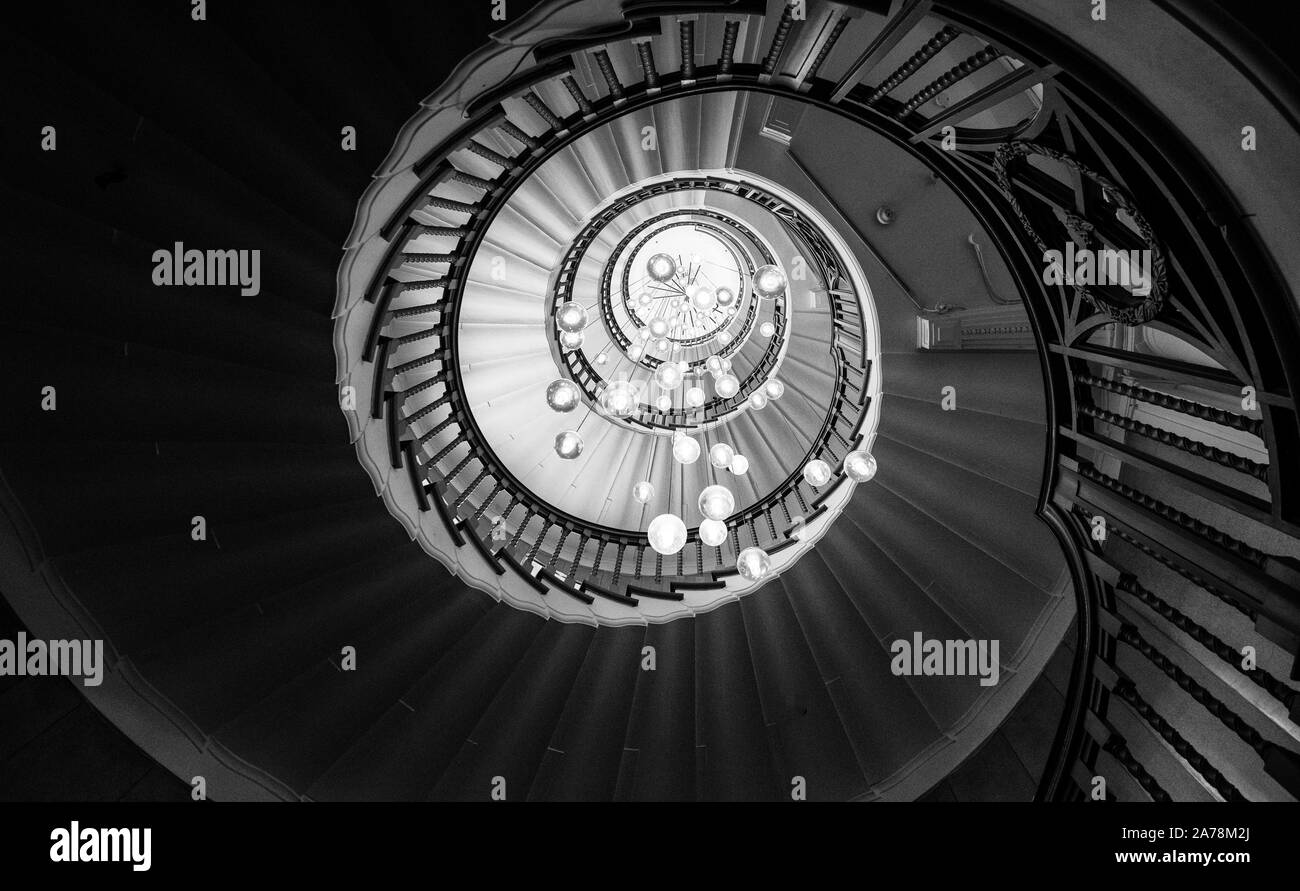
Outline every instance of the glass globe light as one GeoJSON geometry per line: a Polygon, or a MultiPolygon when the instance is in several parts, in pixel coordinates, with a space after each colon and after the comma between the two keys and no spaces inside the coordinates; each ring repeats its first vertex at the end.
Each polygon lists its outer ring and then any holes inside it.
{"type": "Polygon", "coordinates": [[[808,484],[815,488],[826,484],[831,478],[831,469],[825,461],[818,459],[813,459],[806,464],[803,470],[803,477],[808,484]]]}
{"type": "Polygon", "coordinates": [[[709,519],[705,519],[699,525],[699,534],[701,542],[707,546],[718,547],[727,539],[727,527],[724,521],[709,519]]]}
{"type": "Polygon", "coordinates": [[[730,373],[732,369],[732,362],[729,358],[723,357],[719,357],[723,373],[730,373]]]}
{"type": "Polygon", "coordinates": [[[736,300],[735,292],[728,288],[718,288],[715,294],[715,301],[717,306],[724,308],[732,307],[736,300]]]}
{"type": "Polygon", "coordinates": [[[729,467],[735,456],[735,451],[730,445],[723,443],[717,443],[710,448],[709,453],[709,459],[712,466],[718,469],[723,469],[729,467]]]}
{"type": "Polygon", "coordinates": [[[678,365],[672,362],[665,362],[660,364],[654,373],[655,382],[661,389],[670,391],[679,388],[683,382],[683,375],[678,365]]]}
{"type": "Polygon", "coordinates": [[[752,547],[744,549],[739,555],[736,566],[740,575],[748,581],[758,581],[762,579],[769,573],[771,566],[771,560],[768,554],[760,548],[752,547]]]}
{"type": "Polygon", "coordinates": [[[683,434],[675,440],[672,449],[674,458],[681,464],[693,464],[699,457],[702,448],[696,440],[683,434]]]}
{"type": "Polygon", "coordinates": [[[760,298],[772,299],[781,295],[785,292],[787,285],[786,274],[778,267],[770,264],[761,267],[755,271],[753,282],[753,289],[760,298]]]}
{"type": "Polygon", "coordinates": [[[629,359],[635,362],[641,360],[643,353],[643,349],[638,345],[633,344],[627,349],[626,354],[629,359]]]}
{"type": "Polygon", "coordinates": [[[634,485],[632,491],[632,495],[635,501],[642,504],[647,503],[653,499],[655,494],[655,488],[649,481],[641,481],[634,485]]]}
{"type": "Polygon", "coordinates": [[[698,506],[700,511],[706,518],[716,520],[723,520],[735,511],[734,495],[725,487],[717,484],[706,487],[702,490],[698,500],[698,506]]]}
{"type": "Polygon", "coordinates": [[[670,351],[672,345],[670,343],[667,339],[660,339],[655,345],[656,349],[661,352],[666,352],[670,351]]]}
{"type": "Polygon", "coordinates": [[[770,321],[765,321],[759,325],[759,333],[766,338],[770,338],[776,331],[775,325],[770,321]]]}
{"type": "Polygon", "coordinates": [[[609,415],[615,417],[625,417],[630,415],[636,410],[639,400],[638,390],[628,381],[615,381],[607,386],[601,394],[599,400],[602,409],[609,415]]]}
{"type": "Polygon", "coordinates": [[[685,402],[688,407],[693,408],[698,408],[704,405],[706,398],[706,394],[702,388],[695,386],[687,389],[685,393],[685,402]]]}
{"type": "Polygon", "coordinates": [[[749,467],[749,462],[747,458],[742,455],[736,454],[729,466],[730,471],[736,475],[742,475],[746,474],[749,467]]]}
{"type": "Polygon", "coordinates": [[[659,253],[652,256],[647,263],[647,271],[650,277],[656,281],[665,282],[673,278],[677,270],[676,264],[672,257],[663,253],[659,253]]]}
{"type": "Polygon", "coordinates": [[[713,309],[717,304],[717,294],[711,289],[703,287],[696,289],[691,296],[691,303],[694,308],[702,312],[707,312],[713,309]]]}
{"type": "Polygon", "coordinates": [[[716,378],[714,384],[714,388],[717,395],[722,398],[727,399],[733,397],[738,393],[740,386],[739,380],[733,375],[729,373],[724,373],[716,378]]]}
{"type": "Polygon", "coordinates": [[[652,298],[650,294],[644,291],[638,298],[638,305],[642,307],[646,307],[650,306],[652,302],[652,298]]]}
{"type": "Polygon", "coordinates": [[[571,460],[577,458],[583,451],[583,440],[576,431],[565,431],[560,433],[555,437],[554,444],[555,453],[561,458],[571,460]]]}
{"type": "Polygon", "coordinates": [[[725,346],[732,342],[733,336],[728,331],[722,331],[717,336],[717,341],[720,345],[725,346]]]}
{"type": "Polygon", "coordinates": [[[638,337],[641,342],[646,342],[650,340],[652,335],[648,328],[641,328],[638,332],[638,337]]]}
{"type": "Polygon", "coordinates": [[[595,358],[595,363],[602,366],[608,363],[608,358],[605,353],[601,353],[595,358]]]}
{"type": "Polygon", "coordinates": [[[560,340],[562,347],[568,350],[575,350],[581,348],[585,339],[583,332],[569,332],[565,331],[560,334],[560,340]]]}
{"type": "Polygon", "coordinates": [[[680,360],[677,365],[682,374],[684,375],[689,372],[690,367],[690,363],[684,360],[680,360]]]}
{"type": "Polygon", "coordinates": [[[846,455],[844,462],[845,473],[856,482],[866,482],[873,478],[877,469],[877,461],[870,453],[864,450],[855,450],[846,455]]]}
{"type": "Polygon", "coordinates": [[[769,399],[780,399],[785,391],[785,384],[774,378],[765,382],[763,391],[769,399]]]}
{"type": "Polygon", "coordinates": [[[723,371],[722,360],[716,355],[710,355],[705,361],[705,367],[708,371],[716,376],[723,371]]]}
{"type": "Polygon", "coordinates": [[[662,514],[655,517],[650,523],[647,530],[647,535],[651,548],[661,555],[669,555],[677,553],[684,547],[687,537],[687,529],[685,523],[677,516],[673,514],[662,514]]]}
{"type": "Polygon", "coordinates": [[[674,297],[670,299],[670,308],[675,310],[681,308],[682,304],[682,299],[679,297],[674,297]]]}
{"type": "Polygon", "coordinates": [[[747,400],[749,407],[753,410],[763,410],[767,405],[769,400],[767,395],[760,389],[751,393],[747,400]]]}
{"type": "Polygon", "coordinates": [[[577,301],[569,301],[559,306],[556,311],[556,325],[562,332],[581,333],[587,325],[588,319],[586,310],[577,301]]]}
{"type": "Polygon", "coordinates": [[[564,413],[572,411],[579,404],[579,391],[575,384],[567,380],[556,380],[549,385],[546,391],[546,400],[549,407],[554,411],[564,413]]]}
{"type": "Polygon", "coordinates": [[[671,411],[673,405],[672,398],[665,394],[658,397],[656,404],[658,409],[662,412],[667,412],[671,411]]]}
{"type": "Polygon", "coordinates": [[[651,336],[658,338],[665,337],[669,331],[669,324],[664,318],[655,318],[649,323],[648,330],[651,336]]]}

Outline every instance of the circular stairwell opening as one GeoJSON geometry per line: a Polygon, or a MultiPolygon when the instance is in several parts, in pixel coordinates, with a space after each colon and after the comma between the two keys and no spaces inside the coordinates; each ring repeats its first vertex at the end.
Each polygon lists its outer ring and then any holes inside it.
{"type": "Polygon", "coordinates": [[[615,624],[666,621],[706,611],[758,588],[796,562],[832,525],[858,484],[876,473],[871,448],[880,405],[879,333],[867,278],[844,240],[817,210],[778,183],[733,166],[733,119],[745,107],[743,91],[715,91],[688,103],[674,98],[609,117],[542,150],[527,147],[549,125],[532,101],[515,106],[519,118],[438,144],[411,168],[434,172],[411,180],[406,195],[368,193],[358,218],[389,210],[391,237],[385,254],[345,260],[341,282],[360,285],[369,297],[338,317],[335,342],[363,341],[370,361],[349,379],[371,408],[357,429],[358,451],[390,508],[426,550],[473,585],[522,608],[564,620],[615,624]],[[646,125],[676,132],[685,120],[698,120],[701,133],[684,150],[644,149],[646,125]],[[386,460],[373,459],[380,437],[386,460]]]}

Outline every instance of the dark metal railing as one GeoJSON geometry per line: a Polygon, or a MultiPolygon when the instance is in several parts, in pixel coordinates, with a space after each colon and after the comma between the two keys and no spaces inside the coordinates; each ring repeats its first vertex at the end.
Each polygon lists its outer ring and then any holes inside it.
{"type": "MultiPolygon", "coordinates": [[[[1295,751],[1249,698],[1195,679],[1195,660],[1210,659],[1297,717],[1293,680],[1243,663],[1224,630],[1173,606],[1163,571],[1253,622],[1254,634],[1295,654],[1300,647],[1300,573],[1278,540],[1296,540],[1300,465],[1284,456],[1300,453],[1294,394],[1300,383],[1293,298],[1243,219],[1206,217],[1203,207],[1234,205],[1197,155],[1123,84],[1061,38],[997,4],[962,5],[906,0],[870,47],[837,44],[827,51],[853,60],[836,83],[816,77],[825,54],[802,85],[775,76],[796,22],[785,14],[761,63],[738,61],[730,44],[717,64],[661,73],[650,41],[637,37],[641,79],[586,101],[572,117],[556,114],[532,88],[560,77],[553,62],[533,83],[521,75],[509,85],[544,121],[546,132],[528,133],[496,103],[485,104],[459,134],[461,148],[483,130],[515,128],[527,152],[508,158],[494,180],[457,181],[484,191],[478,202],[439,195],[448,149],[417,168],[429,188],[388,223],[394,250],[367,295],[377,308],[366,357],[377,365],[372,412],[387,421],[394,466],[408,462],[424,505],[442,512],[454,534],[537,585],[583,600],[681,596],[684,586],[718,584],[742,546],[788,547],[795,519],[812,517],[829,496],[793,478],[736,518],[723,548],[705,548],[695,535],[675,560],[649,559],[644,537],[581,522],[533,499],[492,457],[458,391],[454,335],[464,272],[497,208],[540,162],[616,113],[684,95],[736,88],[799,99],[868,126],[927,163],[970,206],[1010,270],[1041,348],[1050,435],[1038,512],[1058,536],[1071,572],[1078,613],[1075,661],[1063,719],[1038,791],[1041,798],[1078,799],[1095,795],[1095,777],[1112,780],[1103,797],[1170,798],[1158,777],[1187,769],[1218,798],[1248,797],[1267,787],[1300,794],[1295,751]],[[1066,242],[1159,251],[1166,283],[1155,302],[1128,294],[1044,285],[1042,244],[1066,242]],[[941,83],[903,90],[913,71],[876,71],[891,50],[911,39],[917,67],[941,51],[913,32],[928,14],[940,19],[945,44],[954,31],[983,38],[987,48],[941,83]],[[1213,364],[1194,365],[1096,337],[1107,326],[1171,336],[1211,357],[1213,364]],[[1246,744],[1256,761],[1233,764],[1177,715],[1179,696],[1246,744]],[[961,124],[1034,86],[1041,88],[1042,108],[1010,126],[977,130],[961,124]],[[429,273],[404,267],[398,255],[421,232],[453,240],[429,273]],[[393,319],[436,316],[434,341],[389,339],[382,332],[393,319]],[[962,90],[971,71],[994,64],[994,50],[1020,63],[981,88],[962,90]],[[1072,170],[1069,181],[1027,168],[1023,159],[1041,148],[1072,170]],[[1175,761],[1119,731],[1135,723],[1178,755],[1175,761]],[[1145,621],[1187,640],[1185,651],[1144,630],[1145,621]],[[929,101],[945,90],[958,97],[942,109],[929,101]],[[958,150],[940,142],[951,125],[958,150]],[[1139,677],[1123,671],[1141,664],[1152,669],[1139,677]],[[431,224],[425,207],[451,219],[431,224]]],[[[855,302],[833,302],[836,400],[809,452],[838,463],[865,417],[870,366],[863,360],[855,302]]],[[[829,294],[843,285],[830,257],[819,257],[829,294]]],[[[639,2],[637,21],[657,16],[653,3],[639,2]]]]}

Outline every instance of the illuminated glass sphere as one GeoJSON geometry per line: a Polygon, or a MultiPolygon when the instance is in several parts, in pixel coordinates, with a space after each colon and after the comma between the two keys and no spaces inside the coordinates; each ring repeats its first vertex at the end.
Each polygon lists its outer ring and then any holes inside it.
{"type": "Polygon", "coordinates": [[[667,339],[661,339],[655,343],[656,349],[661,352],[666,352],[670,351],[672,345],[670,343],[667,339]]]}
{"type": "Polygon", "coordinates": [[[771,570],[771,560],[768,554],[760,548],[751,547],[745,549],[739,554],[736,566],[740,575],[748,581],[761,581],[771,570]]]}
{"type": "Polygon", "coordinates": [[[853,480],[857,482],[866,482],[873,478],[877,469],[877,461],[870,453],[864,450],[855,450],[846,455],[844,462],[845,473],[853,480]]]}
{"type": "Polygon", "coordinates": [[[818,459],[813,459],[806,464],[803,470],[803,476],[806,482],[815,488],[826,484],[831,478],[831,469],[825,461],[818,459]]]}
{"type": "Polygon", "coordinates": [[[780,399],[785,391],[785,384],[774,378],[765,382],[763,391],[769,399],[780,399]]]}
{"type": "Polygon", "coordinates": [[[648,328],[650,335],[657,338],[665,337],[669,331],[669,324],[664,318],[655,318],[649,323],[648,328]]]}
{"type": "Polygon", "coordinates": [[[585,335],[581,332],[562,332],[560,335],[560,342],[563,348],[567,350],[575,350],[581,348],[585,340],[585,335]]]}
{"type": "Polygon", "coordinates": [[[632,495],[635,501],[642,504],[647,503],[653,499],[655,494],[655,488],[649,481],[641,481],[634,485],[632,491],[632,495]]]}
{"type": "Polygon", "coordinates": [[[728,468],[735,456],[735,451],[730,445],[723,443],[717,443],[710,448],[709,453],[709,460],[713,467],[720,469],[728,468]]]}
{"type": "Polygon", "coordinates": [[[726,487],[714,484],[706,487],[702,490],[698,500],[698,506],[700,511],[706,518],[716,520],[723,520],[736,510],[734,496],[726,487]]]}
{"type": "Polygon", "coordinates": [[[759,332],[764,338],[769,338],[774,334],[776,329],[774,323],[769,321],[765,321],[759,325],[759,332]]]}
{"type": "Polygon", "coordinates": [[[730,373],[732,369],[732,363],[730,359],[725,357],[718,357],[721,364],[722,371],[725,373],[730,373]]]}
{"type": "Polygon", "coordinates": [[[705,367],[708,371],[716,376],[724,371],[721,358],[716,355],[710,355],[705,361],[705,367]]]}
{"type": "Polygon", "coordinates": [[[595,358],[595,363],[602,366],[608,363],[608,358],[605,353],[601,353],[595,358]]]}
{"type": "Polygon", "coordinates": [[[563,380],[556,380],[549,385],[546,391],[546,400],[549,407],[556,412],[565,413],[572,411],[579,404],[579,390],[571,381],[563,380]]]}
{"type": "Polygon", "coordinates": [[[732,342],[733,337],[728,331],[722,331],[717,336],[717,341],[720,345],[725,346],[732,342]]]}
{"type": "Polygon", "coordinates": [[[676,264],[672,257],[662,252],[651,257],[647,263],[647,272],[652,279],[661,282],[665,282],[673,278],[677,271],[676,264]]]}
{"type": "Polygon", "coordinates": [[[569,301],[559,306],[556,311],[556,324],[561,332],[581,333],[587,325],[588,319],[586,310],[577,301],[569,301]]]}
{"type": "Polygon", "coordinates": [[[672,398],[665,394],[658,397],[656,404],[657,408],[662,412],[669,412],[672,408],[673,405],[672,398]]]}
{"type": "Polygon", "coordinates": [[[753,289],[760,298],[773,299],[783,294],[787,286],[787,280],[784,272],[778,267],[774,265],[765,265],[756,270],[753,282],[753,289]]]}
{"type": "Polygon", "coordinates": [[[716,293],[711,289],[702,287],[696,289],[691,296],[691,303],[694,308],[702,312],[707,312],[713,309],[718,303],[716,293]]]}
{"type": "Polygon", "coordinates": [[[678,364],[671,362],[665,362],[660,364],[654,373],[654,378],[657,385],[662,389],[671,391],[681,387],[683,380],[683,375],[678,364]]]}
{"type": "Polygon", "coordinates": [[[635,362],[641,360],[643,353],[643,349],[638,345],[633,344],[627,349],[626,354],[629,359],[635,362]]]}
{"type": "Polygon", "coordinates": [[[684,360],[680,360],[677,365],[682,374],[684,375],[689,372],[690,368],[690,363],[684,360]]]}
{"type": "Polygon", "coordinates": [[[649,293],[643,292],[638,298],[638,305],[642,307],[646,307],[650,306],[652,302],[652,298],[649,293]]]}
{"type": "Polygon", "coordinates": [[[718,288],[715,294],[715,301],[717,306],[724,308],[730,308],[736,303],[736,295],[730,288],[718,288]]]}
{"type": "Polygon", "coordinates": [[[736,376],[729,373],[725,373],[718,376],[714,382],[714,388],[717,395],[722,398],[726,399],[736,396],[740,388],[740,383],[736,376]]]}
{"type": "Polygon", "coordinates": [[[725,523],[719,520],[705,519],[699,525],[699,534],[701,542],[706,546],[715,547],[719,546],[727,539],[727,527],[725,523]]]}
{"type": "Polygon", "coordinates": [[[767,406],[769,399],[763,390],[757,390],[751,393],[747,400],[750,408],[754,410],[762,410],[767,406]]]}
{"type": "Polygon", "coordinates": [[[638,331],[638,339],[642,342],[648,342],[653,336],[648,328],[643,328],[638,331]]]}
{"type": "Polygon", "coordinates": [[[688,407],[693,408],[698,408],[704,405],[706,399],[706,395],[703,389],[699,387],[691,387],[686,390],[685,395],[685,402],[688,407]]]}
{"type": "Polygon", "coordinates": [[[681,464],[691,464],[698,460],[701,450],[699,442],[688,436],[683,435],[675,440],[672,450],[674,458],[681,464]]]}
{"type": "Polygon", "coordinates": [[[556,435],[554,442],[554,448],[557,455],[564,459],[576,459],[583,451],[583,440],[576,431],[564,431],[556,435]]]}
{"type": "Polygon", "coordinates": [[[679,309],[682,305],[682,299],[679,297],[674,297],[670,299],[669,305],[671,309],[679,309]]]}
{"type": "Polygon", "coordinates": [[[609,415],[615,417],[625,417],[631,414],[636,410],[639,400],[639,394],[637,388],[628,381],[615,381],[607,386],[601,394],[599,400],[602,409],[609,415]]]}
{"type": "Polygon", "coordinates": [[[736,475],[742,475],[746,474],[749,467],[749,462],[747,458],[742,455],[736,454],[729,466],[730,471],[736,475]]]}
{"type": "Polygon", "coordinates": [[[661,555],[669,555],[679,552],[684,546],[687,539],[687,528],[684,522],[677,516],[673,514],[662,514],[655,517],[650,523],[647,530],[647,535],[651,548],[661,555]]]}

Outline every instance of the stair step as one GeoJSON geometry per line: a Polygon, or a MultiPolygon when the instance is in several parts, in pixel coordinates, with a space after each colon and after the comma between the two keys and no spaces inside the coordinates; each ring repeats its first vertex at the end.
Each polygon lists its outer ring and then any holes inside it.
{"type": "Polygon", "coordinates": [[[780,800],[787,795],[789,779],[775,775],[772,749],[764,719],[742,614],[738,604],[727,604],[695,618],[696,684],[696,738],[697,796],[702,800],[780,800]]]}
{"type": "Polygon", "coordinates": [[[409,540],[374,497],[357,502],[346,502],[234,525],[209,524],[207,541],[192,541],[188,522],[174,536],[67,556],[53,562],[62,576],[120,652],[128,654],[155,645],[185,627],[196,627],[214,618],[279,593],[294,584],[355,563],[378,552],[409,540]]]}
{"type": "Polygon", "coordinates": [[[694,800],[696,796],[695,759],[695,652],[693,619],[685,619],[666,624],[647,626],[645,644],[654,648],[656,669],[652,671],[642,671],[638,677],[615,795],[615,800],[694,800]]]}
{"type": "Polygon", "coordinates": [[[446,769],[504,681],[508,678],[545,623],[541,618],[498,602],[466,632],[451,639],[451,644],[427,673],[410,687],[308,790],[313,798],[341,800],[420,801],[446,769]]]}
{"type": "Polygon", "coordinates": [[[585,625],[547,622],[508,680],[504,683],[431,794],[432,800],[492,801],[494,794],[504,794],[504,800],[527,800],[535,775],[546,753],[546,742],[556,725],[591,644],[596,629],[585,625]],[[505,783],[498,787],[498,777],[505,783]]]}
{"type": "Polygon", "coordinates": [[[874,636],[842,591],[836,578],[813,550],[782,575],[781,581],[850,741],[866,781],[872,786],[895,773],[920,752],[944,737],[912,689],[890,671],[891,655],[883,645],[871,642],[874,636]]]}
{"type": "Polygon", "coordinates": [[[867,785],[839,716],[781,582],[772,583],[740,600],[767,730],[779,766],[778,776],[786,785],[787,796],[794,777],[804,777],[808,800],[845,800],[867,792],[867,785]]]}
{"type": "Polygon", "coordinates": [[[394,604],[392,596],[381,588],[373,591],[374,602],[366,622],[317,633],[304,624],[302,633],[320,639],[320,650],[333,652],[215,733],[230,750],[267,770],[294,789],[307,789],[423,675],[437,655],[448,651],[458,637],[483,615],[481,593],[466,589],[428,593],[404,579],[393,581],[393,593],[403,592],[407,600],[394,604]],[[343,645],[356,647],[356,670],[340,670],[343,645]]]}
{"type": "Polygon", "coordinates": [[[576,801],[606,801],[613,798],[636,684],[641,671],[642,649],[647,630],[642,626],[600,628],[594,636],[586,659],[572,685],[568,698],[533,782],[529,785],[529,800],[576,801]]]}

